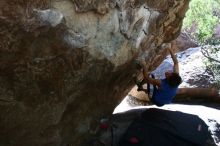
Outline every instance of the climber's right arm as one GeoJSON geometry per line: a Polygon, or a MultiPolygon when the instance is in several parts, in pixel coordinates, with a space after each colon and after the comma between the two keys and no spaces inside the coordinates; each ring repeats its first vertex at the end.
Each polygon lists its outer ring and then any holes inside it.
{"type": "Polygon", "coordinates": [[[169,51],[174,64],[173,70],[175,73],[179,73],[179,65],[176,55],[174,55],[174,53],[172,49],[173,48],[168,48],[169,51]]]}

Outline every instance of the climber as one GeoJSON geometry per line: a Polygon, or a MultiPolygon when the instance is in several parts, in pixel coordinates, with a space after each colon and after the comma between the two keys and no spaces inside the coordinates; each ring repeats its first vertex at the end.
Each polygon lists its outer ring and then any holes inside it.
{"type": "Polygon", "coordinates": [[[143,69],[143,75],[144,77],[142,81],[135,79],[135,83],[136,83],[138,87],[137,91],[144,91],[147,95],[148,93],[149,100],[151,100],[155,105],[159,106],[163,106],[164,104],[168,104],[172,102],[173,97],[176,95],[178,87],[181,84],[182,80],[179,74],[179,68],[178,61],[171,48],[168,48],[169,51],[174,64],[172,73],[169,71],[165,72],[165,78],[163,79],[155,79],[153,75],[149,76],[150,74],[148,71],[148,67],[145,61],[143,60],[141,61],[141,65],[143,69]],[[147,83],[147,89],[144,89],[142,85],[146,83],[147,83]],[[152,87],[153,84],[153,89],[152,87]]]}

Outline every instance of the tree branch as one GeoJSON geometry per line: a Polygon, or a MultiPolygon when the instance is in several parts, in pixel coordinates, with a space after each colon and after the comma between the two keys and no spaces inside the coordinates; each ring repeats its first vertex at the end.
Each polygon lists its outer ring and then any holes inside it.
{"type": "Polygon", "coordinates": [[[206,50],[202,47],[201,46],[201,51],[203,55],[204,56],[208,59],[215,62],[220,63],[220,61],[211,57],[208,51],[206,50]]]}

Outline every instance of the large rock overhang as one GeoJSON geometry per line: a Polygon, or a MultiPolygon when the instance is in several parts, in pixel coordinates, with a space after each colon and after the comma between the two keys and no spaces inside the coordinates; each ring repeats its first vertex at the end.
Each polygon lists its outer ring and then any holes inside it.
{"type": "Polygon", "coordinates": [[[140,57],[144,57],[148,64],[152,64],[151,70],[156,68],[164,58],[164,52],[166,52],[166,44],[173,40],[179,35],[185,13],[188,7],[189,0],[140,0],[136,1],[130,0],[88,0],[42,0],[30,1],[2,0],[0,7],[0,80],[0,144],[7,146],[23,145],[42,146],[51,145],[56,146],[72,144],[75,146],[82,145],[89,137],[93,135],[100,118],[111,114],[114,108],[130,90],[134,84],[132,81],[132,76],[136,71],[134,61],[140,57]]]}

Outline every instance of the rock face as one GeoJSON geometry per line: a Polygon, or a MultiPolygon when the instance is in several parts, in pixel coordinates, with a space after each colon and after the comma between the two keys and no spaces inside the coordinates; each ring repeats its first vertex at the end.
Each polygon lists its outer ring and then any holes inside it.
{"type": "Polygon", "coordinates": [[[102,117],[112,113],[114,108],[129,91],[134,84],[131,78],[135,70],[134,60],[141,56],[145,58],[148,63],[153,64],[152,69],[156,68],[164,58],[162,52],[166,51],[164,43],[168,43],[179,35],[184,15],[188,7],[189,0],[140,0],[136,1],[132,0],[48,0],[1,0],[0,5],[0,123],[0,145],[9,146],[22,146],[26,145],[37,146],[63,146],[72,145],[76,146],[87,145],[87,141],[94,135],[99,121],[102,117]]]}

